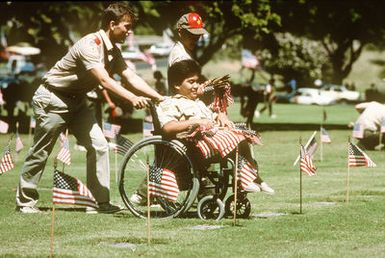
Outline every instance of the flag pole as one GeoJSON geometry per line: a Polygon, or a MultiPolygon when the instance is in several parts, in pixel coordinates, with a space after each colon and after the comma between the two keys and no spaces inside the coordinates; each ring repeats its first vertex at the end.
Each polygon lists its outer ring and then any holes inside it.
{"type": "Polygon", "coordinates": [[[349,182],[350,178],[350,174],[349,157],[349,151],[350,137],[348,137],[348,153],[347,166],[347,170],[346,187],[346,203],[349,203],[349,196],[350,186],[349,182]]]}
{"type": "MultiPolygon", "coordinates": [[[[302,177],[301,166],[299,166],[300,182],[300,214],[302,214],[302,177]]],[[[302,140],[300,136],[299,138],[300,148],[301,148],[302,140]]],[[[301,150],[300,151],[300,156],[301,154],[301,150]]]]}
{"type": "Polygon", "coordinates": [[[50,237],[51,235],[50,240],[51,238],[50,245],[50,258],[52,258],[54,255],[54,233],[55,217],[55,205],[53,205],[52,209],[51,226],[51,232],[50,237]]]}
{"type": "Polygon", "coordinates": [[[234,207],[233,222],[233,226],[236,226],[236,222],[237,204],[237,200],[238,176],[237,177],[238,169],[238,162],[239,156],[238,145],[236,148],[235,164],[234,175],[234,207]]]}
{"type": "MultiPolygon", "coordinates": [[[[314,137],[317,132],[318,131],[314,131],[313,133],[304,147],[306,149],[310,143],[311,139],[314,137]]],[[[298,155],[298,156],[294,163],[293,162],[293,166],[295,166],[299,160],[300,159],[300,155],[298,155]]]]}
{"type": "Polygon", "coordinates": [[[117,184],[118,182],[118,168],[117,153],[118,155],[117,151],[118,153],[117,148],[117,143],[115,146],[114,153],[115,169],[115,179],[117,184]]]}
{"type": "MultiPolygon", "coordinates": [[[[69,141],[68,138],[68,129],[67,127],[65,134],[66,139],[69,141]]],[[[64,173],[65,164],[66,163],[62,162],[62,172],[64,173]]]]}
{"type": "Polygon", "coordinates": [[[323,116],[321,120],[320,129],[320,160],[322,163],[323,159],[323,148],[322,133],[323,123],[325,116],[325,111],[323,107],[323,116]]]}
{"type": "Polygon", "coordinates": [[[30,120],[28,134],[28,140],[29,144],[31,144],[31,140],[32,130],[31,123],[32,117],[30,117],[30,120]]]}
{"type": "Polygon", "coordinates": [[[147,154],[146,161],[146,165],[147,172],[146,170],[147,184],[147,231],[148,245],[152,244],[151,243],[151,233],[150,208],[150,190],[149,179],[150,175],[149,158],[147,154]]]}
{"type": "MultiPolygon", "coordinates": [[[[16,131],[17,135],[15,135],[19,137],[20,137],[19,132],[18,128],[19,130],[19,122],[16,122],[16,131]]],[[[16,153],[16,161],[18,161],[19,154],[17,150],[16,153]]],[[[17,142],[17,137],[16,138],[16,144],[17,142]]]]}

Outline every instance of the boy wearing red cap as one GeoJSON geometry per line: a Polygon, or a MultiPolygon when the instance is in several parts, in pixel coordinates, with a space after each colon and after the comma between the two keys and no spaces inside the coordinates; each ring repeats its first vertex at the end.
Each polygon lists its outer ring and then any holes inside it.
{"type": "Polygon", "coordinates": [[[204,29],[204,25],[202,19],[199,14],[195,13],[188,13],[181,16],[176,25],[177,31],[178,31],[179,41],[176,42],[171,51],[169,56],[168,63],[168,67],[169,67],[176,62],[183,60],[189,59],[193,59],[193,51],[195,47],[197,42],[202,35],[208,32],[204,29]]]}

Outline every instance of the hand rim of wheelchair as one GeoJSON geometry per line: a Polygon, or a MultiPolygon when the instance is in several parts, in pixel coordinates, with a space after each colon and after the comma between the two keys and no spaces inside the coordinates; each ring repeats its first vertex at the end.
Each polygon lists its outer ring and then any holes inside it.
{"type": "Polygon", "coordinates": [[[125,155],[121,163],[119,171],[119,191],[123,201],[126,206],[135,216],[145,218],[147,217],[147,204],[143,211],[140,210],[140,205],[136,205],[130,201],[130,195],[134,193],[135,191],[128,193],[125,184],[125,177],[129,175],[130,171],[125,170],[127,165],[135,154],[148,147],[152,145],[154,146],[161,146],[169,148],[179,154],[181,158],[187,162],[192,177],[191,188],[186,191],[184,199],[180,203],[174,204],[173,203],[159,198],[155,198],[160,206],[163,210],[163,214],[161,211],[152,213],[152,217],[161,218],[168,218],[180,216],[190,208],[198,193],[199,186],[199,182],[196,171],[190,159],[185,152],[184,145],[180,142],[176,140],[164,140],[161,136],[157,135],[144,139],[133,145],[125,155]]]}
{"type": "Polygon", "coordinates": [[[216,219],[214,220],[218,221],[224,217],[225,213],[225,206],[221,199],[215,196],[210,195],[202,198],[198,203],[197,210],[199,218],[203,220],[216,219]],[[219,211],[216,211],[218,207],[219,211]]]}

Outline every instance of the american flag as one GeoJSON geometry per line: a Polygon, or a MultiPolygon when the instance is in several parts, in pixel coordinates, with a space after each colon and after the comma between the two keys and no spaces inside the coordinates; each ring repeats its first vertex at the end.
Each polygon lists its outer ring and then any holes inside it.
{"type": "Polygon", "coordinates": [[[318,147],[318,144],[316,140],[316,139],[314,134],[311,140],[307,146],[306,145],[306,150],[308,154],[312,157],[316,151],[318,147]]]}
{"type": "Polygon", "coordinates": [[[385,133],[385,120],[384,118],[381,122],[380,134],[381,133],[385,133]]]}
{"type": "Polygon", "coordinates": [[[361,123],[356,122],[354,125],[352,135],[352,137],[359,139],[362,139],[363,137],[364,131],[362,125],[359,124],[361,123]]]}
{"type": "Polygon", "coordinates": [[[311,176],[315,175],[316,169],[316,168],[309,153],[305,150],[304,146],[301,143],[300,156],[300,171],[305,173],[310,176],[311,176]]]}
{"type": "Polygon", "coordinates": [[[106,138],[114,139],[119,132],[120,132],[121,126],[115,124],[111,124],[107,122],[103,122],[103,132],[106,138]]]}
{"type": "Polygon", "coordinates": [[[153,135],[152,132],[154,129],[153,123],[148,121],[143,120],[143,138],[145,138],[149,137],[153,135]]]}
{"type": "Polygon", "coordinates": [[[99,208],[92,194],[86,186],[79,180],[75,178],[61,172],[57,170],[54,171],[53,196],[53,204],[70,204],[84,206],[90,206],[95,208],[99,208]]]}
{"type": "Polygon", "coordinates": [[[18,129],[16,129],[16,138],[15,149],[18,154],[24,147],[24,146],[22,142],[21,138],[18,132],[18,129]]]}
{"type": "Polygon", "coordinates": [[[242,57],[241,62],[242,66],[246,68],[252,68],[252,69],[256,68],[259,64],[259,62],[256,56],[252,54],[252,52],[251,51],[246,49],[242,49],[241,53],[242,57]]]}
{"type": "Polygon", "coordinates": [[[256,173],[257,171],[256,167],[251,164],[246,158],[240,155],[239,154],[238,168],[238,172],[239,178],[241,182],[242,189],[246,189],[256,178],[257,177],[256,173]]]}
{"type": "Polygon", "coordinates": [[[69,165],[71,164],[71,157],[69,145],[69,141],[67,137],[62,133],[61,132],[60,138],[61,144],[61,148],[57,156],[57,159],[63,162],[64,164],[69,165]]]}
{"type": "Polygon", "coordinates": [[[362,151],[359,147],[354,144],[350,142],[349,141],[348,152],[348,166],[351,167],[357,167],[361,166],[370,167],[376,167],[376,164],[369,158],[367,154],[362,151]]]}
{"type": "Polygon", "coordinates": [[[179,192],[179,188],[176,179],[175,174],[171,171],[165,168],[159,168],[155,166],[150,166],[149,171],[149,190],[151,195],[165,199],[175,203],[177,199],[179,192]]]}
{"type": "Polygon", "coordinates": [[[9,146],[7,146],[3,156],[1,159],[0,164],[0,175],[10,170],[15,166],[12,158],[9,146]]]}
{"type": "Polygon", "coordinates": [[[34,117],[32,116],[31,115],[30,122],[30,128],[35,128],[36,126],[36,121],[34,117]]]}
{"type": "Polygon", "coordinates": [[[5,121],[0,120],[0,133],[7,133],[8,131],[9,126],[8,123],[4,122],[5,121]]]}
{"type": "Polygon", "coordinates": [[[133,144],[134,143],[120,134],[119,133],[116,137],[116,152],[121,155],[125,155],[132,146],[133,144]]]}
{"type": "Polygon", "coordinates": [[[322,143],[331,143],[331,139],[329,135],[326,130],[327,129],[325,129],[322,127],[321,126],[320,133],[320,139],[322,143]]]}

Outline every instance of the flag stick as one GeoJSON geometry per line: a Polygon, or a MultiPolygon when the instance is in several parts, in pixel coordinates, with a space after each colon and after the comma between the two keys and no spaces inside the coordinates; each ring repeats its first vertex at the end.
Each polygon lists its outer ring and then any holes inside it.
{"type": "MultiPolygon", "coordinates": [[[[318,131],[314,131],[312,135],[309,139],[305,146],[304,147],[306,150],[309,144],[310,144],[311,140],[315,135],[317,132],[318,131]]],[[[300,155],[298,155],[297,158],[293,164],[293,166],[295,166],[299,160],[300,159],[300,155]]]]}
{"type": "Polygon", "coordinates": [[[382,144],[383,134],[380,129],[379,136],[379,145],[378,150],[381,151],[383,149],[384,145],[382,144]]]}
{"type": "Polygon", "coordinates": [[[349,157],[349,149],[350,137],[348,137],[348,159],[347,164],[348,162],[347,167],[348,167],[347,171],[346,186],[346,203],[349,203],[349,196],[350,186],[349,182],[350,178],[350,174],[349,157]]]}
{"type": "MultiPolygon", "coordinates": [[[[65,164],[66,163],[62,162],[62,172],[64,173],[65,164]]],[[[67,139],[68,141],[68,129],[67,127],[65,134],[65,136],[67,139]]]]}
{"type": "Polygon", "coordinates": [[[50,258],[52,258],[54,255],[54,233],[55,217],[55,205],[53,205],[52,212],[51,222],[51,226],[50,243],[50,258]]]}
{"type": "Polygon", "coordinates": [[[323,159],[323,142],[321,138],[322,136],[322,130],[323,124],[321,120],[320,131],[320,160],[322,163],[323,159]]]}
{"type": "Polygon", "coordinates": [[[150,171],[149,162],[149,158],[147,154],[146,161],[146,165],[147,163],[146,169],[147,169],[146,173],[147,179],[147,231],[148,245],[150,245],[151,241],[151,236],[150,211],[150,194],[149,177],[150,171]]]}
{"type": "MultiPolygon", "coordinates": [[[[302,177],[301,166],[299,166],[300,180],[300,214],[302,214],[302,177]]],[[[299,137],[299,142],[301,147],[302,142],[301,144],[302,141],[301,137],[299,137]]],[[[301,150],[299,151],[301,152],[301,150]]],[[[301,155],[301,153],[299,154],[301,155]]]]}
{"type": "Polygon", "coordinates": [[[30,119],[29,127],[28,134],[28,141],[30,145],[31,143],[31,138],[32,132],[31,121],[31,117],[30,119]]]}
{"type": "MultiPolygon", "coordinates": [[[[117,149],[114,150],[115,166],[115,178],[117,184],[118,182],[118,168],[117,153],[117,149]]],[[[117,148],[117,144],[115,147],[117,148]]]]}
{"type": "Polygon", "coordinates": [[[238,161],[239,157],[238,146],[236,148],[235,164],[234,175],[234,211],[233,222],[233,226],[236,226],[236,222],[237,204],[237,188],[238,188],[237,184],[238,178],[237,179],[238,165],[238,161]]]}

